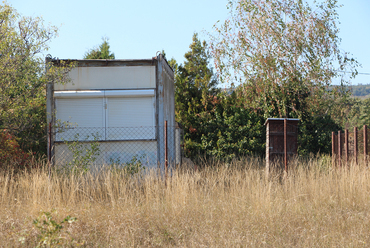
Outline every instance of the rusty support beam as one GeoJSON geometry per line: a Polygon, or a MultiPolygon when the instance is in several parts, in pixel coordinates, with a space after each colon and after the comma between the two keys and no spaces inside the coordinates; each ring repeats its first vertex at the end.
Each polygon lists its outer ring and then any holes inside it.
{"type": "Polygon", "coordinates": [[[364,150],[363,148],[364,152],[364,164],[367,165],[367,125],[364,125],[363,128],[363,142],[364,150]]]}
{"type": "Polygon", "coordinates": [[[336,133],[332,132],[332,166],[334,169],[335,165],[335,156],[336,158],[335,149],[335,134],[336,133]]]}
{"type": "Polygon", "coordinates": [[[346,166],[347,168],[349,164],[348,163],[348,159],[349,153],[348,148],[349,150],[348,139],[348,129],[345,129],[345,160],[346,166]]]}
{"type": "Polygon", "coordinates": [[[285,169],[286,174],[287,172],[287,120],[285,117],[284,122],[284,157],[285,169]]]}
{"type": "Polygon", "coordinates": [[[342,155],[341,146],[341,131],[338,131],[338,164],[340,168],[341,166],[342,155]]]}
{"type": "Polygon", "coordinates": [[[357,127],[354,127],[354,156],[355,164],[359,163],[358,162],[358,138],[357,131],[358,133],[357,127]]]}

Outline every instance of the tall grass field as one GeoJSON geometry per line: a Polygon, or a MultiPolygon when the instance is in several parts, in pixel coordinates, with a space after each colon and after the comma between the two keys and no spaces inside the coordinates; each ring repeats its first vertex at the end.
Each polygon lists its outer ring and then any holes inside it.
{"type": "Polygon", "coordinates": [[[143,175],[129,176],[121,170],[103,169],[99,172],[75,173],[68,174],[52,172],[50,178],[47,169],[35,169],[28,172],[14,173],[10,170],[2,170],[0,176],[0,247],[7,247],[160,247],[370,247],[370,172],[367,166],[351,164],[349,168],[332,168],[329,157],[314,157],[303,161],[292,161],[287,177],[271,173],[267,179],[262,160],[255,158],[247,158],[229,163],[220,163],[216,161],[205,161],[198,165],[198,170],[177,169],[168,177],[166,185],[163,177],[158,175],[155,171],[148,171],[143,175]]]}

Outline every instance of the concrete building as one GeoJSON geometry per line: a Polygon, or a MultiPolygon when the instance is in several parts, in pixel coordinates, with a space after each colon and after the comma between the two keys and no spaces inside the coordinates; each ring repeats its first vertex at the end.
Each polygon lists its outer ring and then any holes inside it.
{"type": "MultiPolygon", "coordinates": [[[[148,167],[164,167],[165,147],[165,135],[164,131],[165,121],[168,121],[168,133],[167,137],[168,149],[168,163],[172,165],[179,162],[179,158],[176,159],[176,149],[180,147],[175,142],[175,111],[174,88],[174,73],[163,56],[160,54],[152,59],[134,60],[67,60],[77,64],[69,73],[71,81],[63,85],[51,82],[47,83],[47,121],[52,123],[52,134],[49,139],[49,143],[53,149],[50,152],[54,164],[64,164],[71,160],[73,152],[68,147],[66,142],[76,140],[87,146],[94,140],[98,140],[100,152],[96,159],[96,164],[125,163],[129,162],[135,157],[148,167]]],[[[56,65],[61,61],[46,58],[56,65]]]]}

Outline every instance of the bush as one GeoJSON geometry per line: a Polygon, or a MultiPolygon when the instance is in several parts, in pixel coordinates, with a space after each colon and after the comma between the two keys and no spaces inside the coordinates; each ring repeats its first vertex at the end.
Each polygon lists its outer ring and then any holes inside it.
{"type": "Polygon", "coordinates": [[[31,163],[30,162],[32,158],[32,154],[30,152],[28,153],[20,149],[20,147],[16,138],[9,131],[5,130],[3,130],[0,134],[0,166],[2,167],[6,166],[10,166],[14,168],[15,169],[23,169],[29,167],[31,163]]]}

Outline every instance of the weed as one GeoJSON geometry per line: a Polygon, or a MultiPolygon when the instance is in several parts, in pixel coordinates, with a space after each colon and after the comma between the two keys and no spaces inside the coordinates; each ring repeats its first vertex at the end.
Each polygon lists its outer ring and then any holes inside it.
{"type": "Polygon", "coordinates": [[[39,232],[37,236],[37,247],[52,247],[59,246],[65,244],[71,244],[74,240],[70,236],[69,232],[65,230],[62,234],[62,230],[66,223],[71,224],[77,220],[75,217],[67,216],[59,223],[53,219],[52,212],[42,212],[40,216],[34,220],[33,219],[33,224],[39,232]]]}
{"type": "MultiPolygon", "coordinates": [[[[65,141],[67,145],[69,150],[73,153],[73,157],[71,161],[66,165],[66,169],[71,172],[79,174],[80,173],[86,173],[89,169],[89,165],[93,164],[96,160],[96,159],[100,154],[100,149],[98,141],[99,134],[93,134],[94,142],[92,142],[87,145],[79,141],[79,134],[75,134],[73,141],[65,141]]],[[[88,135],[85,139],[89,139],[88,135]]]]}

